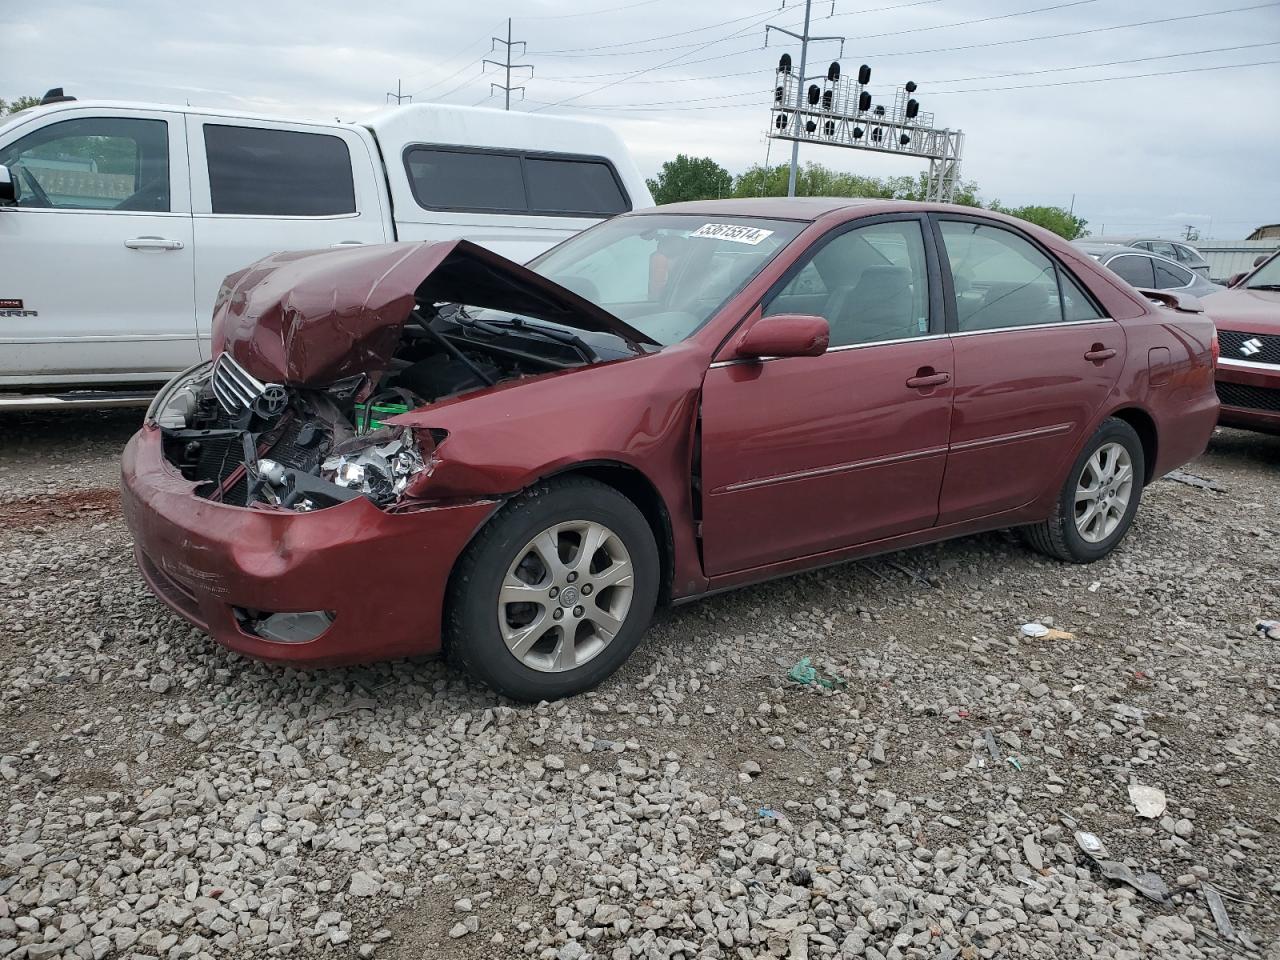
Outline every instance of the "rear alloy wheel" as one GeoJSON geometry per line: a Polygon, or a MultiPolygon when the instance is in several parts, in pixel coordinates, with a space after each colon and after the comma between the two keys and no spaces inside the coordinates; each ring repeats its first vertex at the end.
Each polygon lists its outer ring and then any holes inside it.
{"type": "Polygon", "coordinates": [[[1023,536],[1032,547],[1050,556],[1070,562],[1085,563],[1100,559],[1110,553],[1125,535],[1138,508],[1145,474],[1144,450],[1136,431],[1125,421],[1112,417],[1102,424],[1078,457],[1058,498],[1053,513],[1046,521],[1023,529],[1023,536]]]}
{"type": "Polygon", "coordinates": [[[591,689],[619,667],[638,643],[651,618],[658,592],[659,564],[656,543],[647,522],[635,505],[614,489],[593,480],[574,477],[542,484],[513,499],[482,529],[462,557],[452,579],[446,622],[446,643],[449,656],[482,681],[508,696],[525,701],[550,700],[591,689]]]}

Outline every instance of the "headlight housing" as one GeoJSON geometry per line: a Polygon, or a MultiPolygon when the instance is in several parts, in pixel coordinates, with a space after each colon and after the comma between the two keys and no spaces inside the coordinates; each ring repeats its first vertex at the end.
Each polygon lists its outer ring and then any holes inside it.
{"type": "Polygon", "coordinates": [[[181,429],[186,427],[191,416],[196,410],[199,394],[212,375],[213,361],[203,361],[184,370],[163,386],[153,399],[146,412],[145,421],[162,427],[181,429]]]}
{"type": "Polygon", "coordinates": [[[433,464],[434,442],[429,433],[416,434],[411,428],[403,427],[379,430],[350,440],[340,446],[321,464],[321,476],[337,486],[360,493],[380,506],[386,506],[399,498],[413,480],[424,473],[429,474],[433,464]]]}

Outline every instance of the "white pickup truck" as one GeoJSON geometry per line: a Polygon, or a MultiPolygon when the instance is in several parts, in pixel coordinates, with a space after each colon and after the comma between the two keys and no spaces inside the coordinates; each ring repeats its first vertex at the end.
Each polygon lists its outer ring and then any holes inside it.
{"type": "Polygon", "coordinates": [[[520,263],[608,216],[654,203],[621,139],[605,125],[577,119],[438,105],[392,107],[361,124],[297,121],[204,108],[74,100],[55,89],[42,105],[0,119],[0,410],[141,404],[175,373],[208,357],[213,302],[225,276],[273,252],[352,244],[469,238],[520,263]]]}

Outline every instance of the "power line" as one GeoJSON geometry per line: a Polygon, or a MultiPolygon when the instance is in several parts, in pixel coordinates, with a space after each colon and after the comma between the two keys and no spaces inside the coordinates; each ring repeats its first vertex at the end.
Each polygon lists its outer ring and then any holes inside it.
{"type": "MultiPolygon", "coordinates": [[[[959,93],[990,92],[1123,81],[1193,73],[1245,68],[1280,63],[1280,58],[1255,62],[1142,73],[1098,78],[996,87],[932,92],[931,96],[959,93]]],[[[605,110],[633,112],[657,112],[718,109],[760,108],[760,101],[741,104],[714,104],[706,106],[680,106],[695,101],[679,100],[632,104],[580,105],[574,109],[605,110]]],[[[717,101],[737,97],[759,97],[760,93],[752,90],[738,93],[699,99],[717,101]]]]}
{"type": "MultiPolygon", "coordinates": [[[[611,81],[589,90],[578,93],[562,99],[558,101],[535,108],[537,111],[562,105],[589,95],[597,93],[623,82],[627,79],[633,79],[645,73],[671,65],[685,58],[688,54],[680,54],[661,63],[635,71],[623,79],[611,81]]],[[[719,43],[735,38],[760,25],[768,14],[743,28],[725,37],[707,41],[695,49],[693,53],[719,43]]]]}
{"type": "Polygon", "coordinates": [[[539,50],[535,49],[534,53],[540,56],[550,56],[590,51],[606,50],[669,39],[718,28],[726,26],[756,17],[762,14],[770,12],[775,8],[771,7],[742,16],[699,27],[667,34],[611,44],[597,45],[589,47],[555,49],[549,50],[539,50]]]}
{"type": "Polygon", "coordinates": [[[520,20],[558,20],[586,16],[592,16],[632,9],[658,2],[660,0],[637,0],[639,1],[603,9],[564,14],[532,15],[521,15],[520,20]]]}
{"type": "Polygon", "coordinates": [[[1007,73],[964,78],[934,79],[925,78],[917,81],[922,84],[974,82],[978,81],[1023,76],[1039,75],[1050,73],[1074,71],[1109,66],[1139,63],[1224,52],[1230,52],[1280,44],[1280,40],[1230,46],[1143,57],[1028,71],[1019,71],[1007,73]]]}
{"type": "MultiPolygon", "coordinates": [[[[1096,3],[1099,0],[1068,0],[1070,1],[1032,9],[935,25],[909,28],[877,34],[860,34],[859,40],[874,39],[920,32],[924,32],[985,23],[1096,3]]],[[[835,18],[839,18],[850,14],[836,14],[835,18]]]]}
{"type": "Polygon", "coordinates": [[[970,88],[942,91],[933,91],[930,96],[966,93],[987,92],[1080,85],[1195,73],[1245,68],[1280,63],[1280,58],[1247,63],[1201,67],[1099,78],[1074,80],[984,88],[970,88]]]}
{"type": "Polygon", "coordinates": [[[1137,22],[1099,27],[1033,37],[993,41],[958,46],[920,50],[872,53],[867,57],[905,56],[958,51],[1018,44],[1049,39],[1059,39],[1145,26],[1199,19],[1278,6],[1280,6],[1280,0],[1270,0],[1263,3],[1214,11],[1148,20],[1137,22]]]}

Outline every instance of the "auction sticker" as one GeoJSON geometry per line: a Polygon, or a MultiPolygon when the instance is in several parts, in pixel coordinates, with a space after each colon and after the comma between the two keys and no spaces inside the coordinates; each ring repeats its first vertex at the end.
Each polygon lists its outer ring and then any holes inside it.
{"type": "Polygon", "coordinates": [[[706,223],[690,234],[691,237],[711,238],[752,245],[757,245],[775,231],[735,224],[717,223],[706,223]]]}

